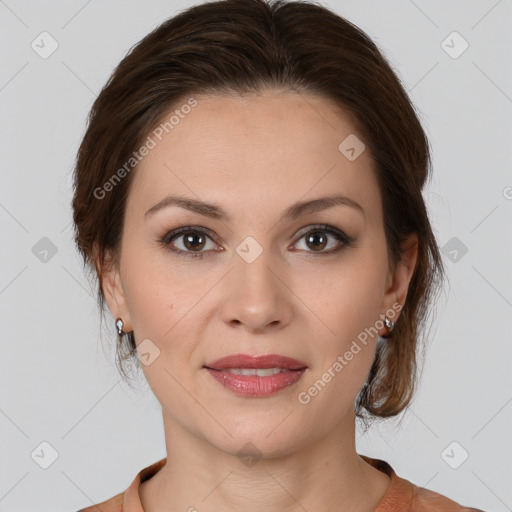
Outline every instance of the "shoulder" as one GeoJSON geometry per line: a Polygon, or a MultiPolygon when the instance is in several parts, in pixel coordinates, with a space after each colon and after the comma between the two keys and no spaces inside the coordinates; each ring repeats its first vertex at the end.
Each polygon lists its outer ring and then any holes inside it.
{"type": "Polygon", "coordinates": [[[124,491],[117,494],[111,498],[100,503],[81,509],[76,512],[138,512],[142,511],[142,505],[140,501],[139,490],[140,484],[151,478],[155,474],[166,464],[167,459],[166,457],[140,470],[135,477],[128,488],[124,491]]]}
{"type": "Polygon", "coordinates": [[[86,508],[81,509],[76,512],[122,512],[123,508],[124,492],[122,492],[109,499],[97,504],[91,506],[86,508]]]}
{"type": "Polygon", "coordinates": [[[485,512],[480,509],[465,506],[452,500],[445,496],[433,491],[412,484],[414,495],[412,504],[414,512],[485,512]]]}
{"type": "Polygon", "coordinates": [[[479,509],[468,507],[456,502],[449,498],[436,492],[414,484],[410,481],[396,474],[392,466],[386,461],[379,459],[361,455],[362,459],[371,465],[376,469],[388,475],[391,479],[391,485],[374,512],[395,512],[398,510],[402,512],[485,512],[479,509]]]}

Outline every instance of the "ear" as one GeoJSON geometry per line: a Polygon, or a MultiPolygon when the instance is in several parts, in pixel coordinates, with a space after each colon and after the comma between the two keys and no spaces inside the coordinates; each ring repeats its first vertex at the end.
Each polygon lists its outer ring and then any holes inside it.
{"type": "MultiPolygon", "coordinates": [[[[386,311],[391,310],[395,311],[394,305],[398,303],[400,305],[400,309],[404,306],[408,290],[409,284],[413,274],[416,265],[418,253],[418,238],[416,233],[412,233],[402,244],[403,253],[401,259],[397,262],[395,270],[391,269],[388,273],[386,289],[382,302],[382,315],[386,315],[386,311]]],[[[396,321],[399,316],[399,312],[394,318],[390,319],[396,321]]]]}
{"type": "Polygon", "coordinates": [[[103,262],[98,258],[96,249],[94,250],[97,273],[102,276],[102,289],[109,309],[114,319],[121,318],[124,324],[123,329],[124,332],[130,332],[133,330],[125,293],[122,284],[118,262],[111,257],[110,253],[106,253],[103,262]]]}

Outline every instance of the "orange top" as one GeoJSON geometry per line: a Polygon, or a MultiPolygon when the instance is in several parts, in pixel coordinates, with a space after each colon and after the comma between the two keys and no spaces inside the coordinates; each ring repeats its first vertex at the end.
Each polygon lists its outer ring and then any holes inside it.
{"type": "MultiPolygon", "coordinates": [[[[482,510],[463,506],[435,492],[415,485],[397,475],[389,464],[382,460],[359,455],[369,464],[388,475],[391,479],[391,485],[376,508],[373,512],[483,512],[482,510]]],[[[104,502],[79,510],[78,512],[121,512],[144,512],[142,507],[138,490],[139,484],[149,479],[155,474],[166,464],[167,458],[163,458],[140,471],[126,491],[120,493],[104,502]]]]}

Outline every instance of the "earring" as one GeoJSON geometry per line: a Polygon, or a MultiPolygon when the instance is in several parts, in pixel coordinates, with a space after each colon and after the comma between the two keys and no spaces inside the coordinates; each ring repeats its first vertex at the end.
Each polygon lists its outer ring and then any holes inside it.
{"type": "Polygon", "coordinates": [[[388,330],[388,332],[380,336],[383,338],[391,338],[392,336],[392,332],[395,326],[395,322],[391,321],[386,315],[384,321],[386,327],[388,330]]]}
{"type": "Polygon", "coordinates": [[[115,325],[116,325],[117,331],[119,335],[122,335],[123,333],[123,326],[124,324],[121,318],[117,318],[115,325]]]}

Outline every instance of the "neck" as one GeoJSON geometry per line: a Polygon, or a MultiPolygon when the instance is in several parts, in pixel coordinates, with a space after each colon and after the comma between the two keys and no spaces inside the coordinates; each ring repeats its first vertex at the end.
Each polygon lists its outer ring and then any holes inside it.
{"type": "Polygon", "coordinates": [[[304,445],[290,453],[269,458],[256,456],[251,462],[236,455],[236,450],[232,453],[220,450],[184,429],[171,418],[163,416],[167,451],[167,464],[154,476],[140,485],[139,493],[144,512],[168,512],[179,510],[203,512],[243,510],[247,512],[303,512],[307,510],[340,510],[340,504],[345,512],[354,512],[374,510],[390,486],[390,478],[361,459],[356,452],[354,421],[343,423],[348,426],[344,429],[339,426],[326,436],[304,445]]]}

